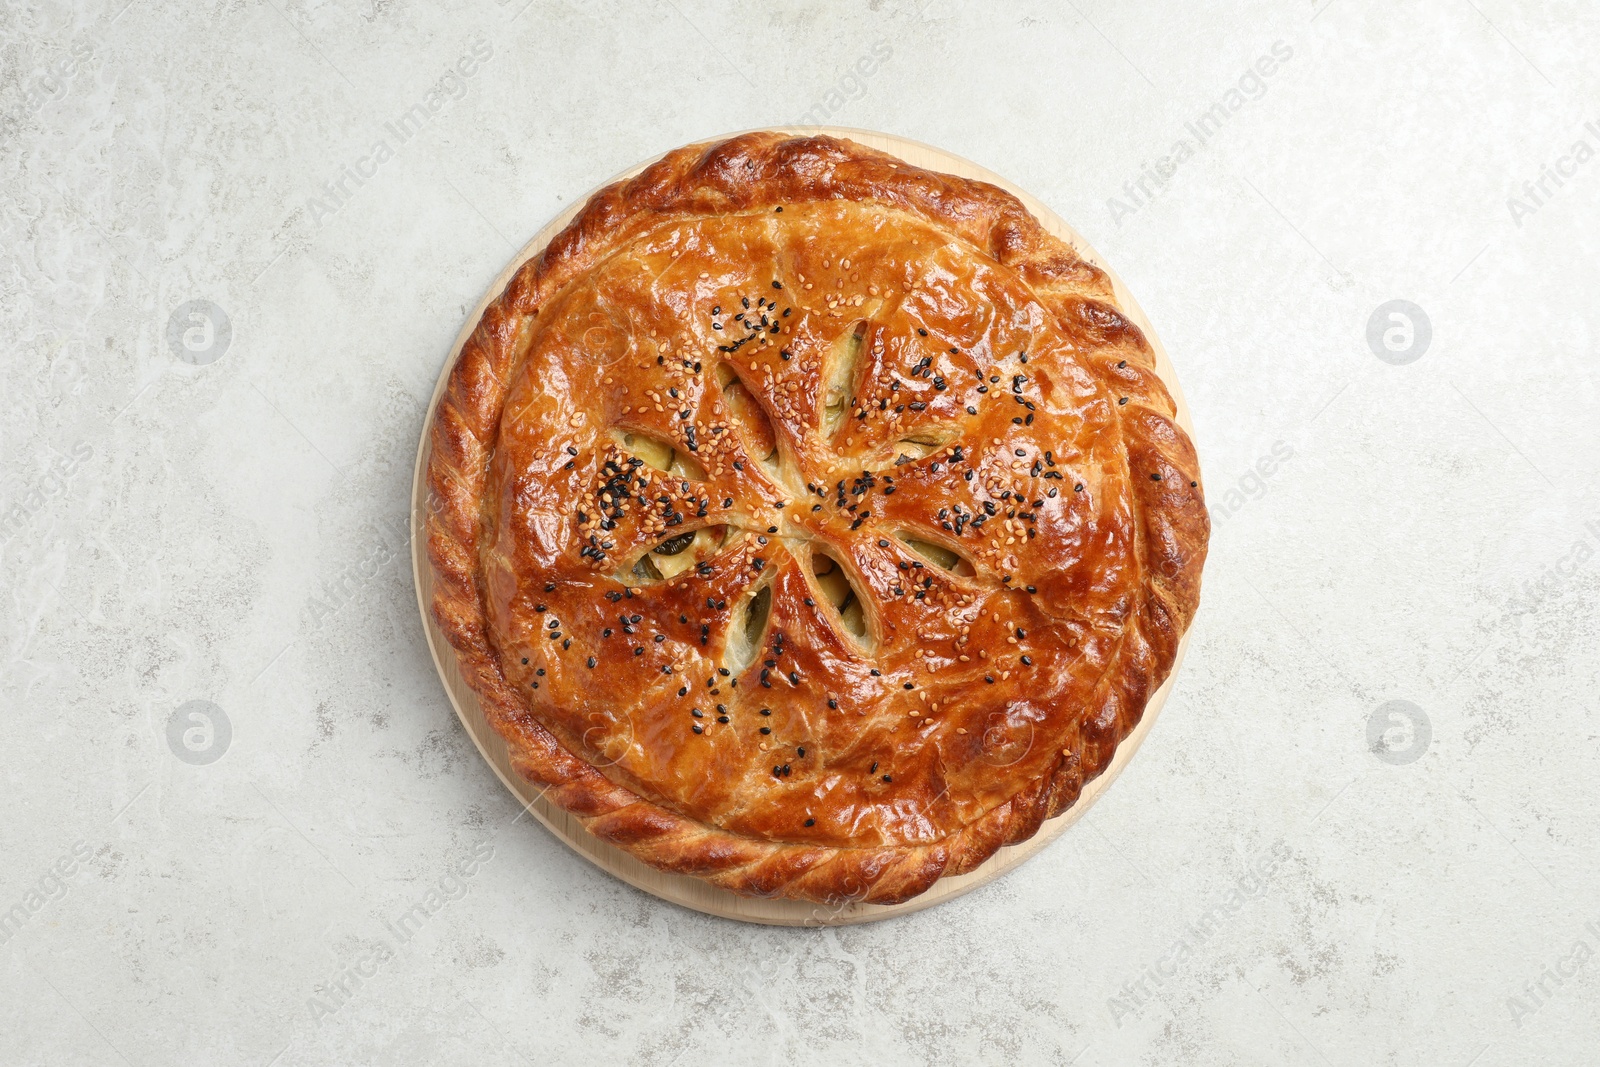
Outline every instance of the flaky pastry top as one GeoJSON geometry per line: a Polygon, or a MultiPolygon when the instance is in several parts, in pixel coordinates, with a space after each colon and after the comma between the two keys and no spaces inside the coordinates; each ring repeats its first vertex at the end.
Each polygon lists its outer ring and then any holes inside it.
{"type": "Polygon", "coordinates": [[[697,875],[737,892],[831,901],[900,901],[1030,835],[1104,769],[1167,672],[1196,606],[1208,529],[1196,460],[1145,338],[1117,307],[1107,275],[1045,231],[1012,195],[985,183],[926,171],[843,139],[758,133],[683,149],[596,195],[569,226],[516,274],[466,343],[435,416],[429,474],[436,617],[519,769],[595,832],[659,868],[697,875]]]}

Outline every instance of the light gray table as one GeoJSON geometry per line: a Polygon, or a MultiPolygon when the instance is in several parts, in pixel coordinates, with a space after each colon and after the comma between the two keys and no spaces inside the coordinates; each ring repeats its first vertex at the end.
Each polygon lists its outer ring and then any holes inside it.
{"type": "Polygon", "coordinates": [[[577,3],[91,0],[0,9],[1,576],[6,740],[0,748],[0,1063],[24,1064],[934,1063],[1592,1065],[1598,1047],[1600,671],[1600,402],[1596,373],[1600,11],[1580,2],[1062,3],[577,3]],[[426,397],[465,312],[521,242],[592,184],[652,153],[735,129],[805,120],[888,130],[973,158],[1033,191],[1084,232],[1121,272],[1162,333],[1193,406],[1216,524],[1202,609],[1177,691],[1132,767],[1080,825],[1017,872],[967,897],[900,921],[826,932],[746,927],[674,909],[595,871],[519,813],[457,726],[423,646],[403,543],[410,469],[426,397]]]}

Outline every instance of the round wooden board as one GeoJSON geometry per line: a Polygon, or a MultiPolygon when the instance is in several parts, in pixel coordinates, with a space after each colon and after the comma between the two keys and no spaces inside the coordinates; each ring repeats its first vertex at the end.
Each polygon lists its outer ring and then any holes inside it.
{"type": "MultiPolygon", "coordinates": [[[[578,819],[544,797],[540,788],[520,777],[511,766],[505,742],[487,721],[475,694],[460,673],[454,654],[432,616],[433,579],[426,552],[426,472],[433,415],[460,352],[487,305],[498,296],[519,267],[543,249],[601,188],[637,173],[656,160],[652,158],[592,189],[540,230],[504,269],[466,321],[444,365],[428,408],[415,467],[411,514],[413,570],[420,612],[437,669],[461,722],[501,781],[551,832],[598,867],[661,899],[706,913],[743,921],[784,926],[823,926],[862,923],[917,911],[968,892],[1011,870],[1051,842],[1076,821],[1115,780],[1149,732],[1172,687],[1188,643],[1185,633],[1170,675],[1148,703],[1140,723],[1119,746],[1107,771],[1085,787],[1072,808],[1046,823],[1032,839],[1000,850],[971,873],[941,879],[920,897],[897,905],[853,904],[833,906],[801,901],[745,898],[692,877],[661,872],[586,831],[578,819]]],[[[1179,424],[1193,436],[1189,413],[1167,353],[1143,311],[1113,270],[1079,233],[1026,192],[980,166],[927,145],[878,132],[834,127],[776,127],[777,132],[836,135],[892,154],[916,166],[990,182],[1015,194],[1049,231],[1069,242],[1079,254],[1105,271],[1114,282],[1117,305],[1143,331],[1156,353],[1157,369],[1176,401],[1179,424]]]]}

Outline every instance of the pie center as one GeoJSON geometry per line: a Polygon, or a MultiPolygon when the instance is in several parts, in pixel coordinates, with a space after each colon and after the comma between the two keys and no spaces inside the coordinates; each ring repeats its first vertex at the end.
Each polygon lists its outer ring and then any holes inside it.
{"type": "Polygon", "coordinates": [[[829,202],[666,223],[641,235],[541,308],[510,389],[491,466],[480,553],[484,600],[505,675],[523,689],[541,721],[608,775],[663,805],[745,835],[848,844],[938,840],[1004,800],[1017,782],[1060,761],[1119,641],[1137,575],[1116,397],[1011,270],[930,226],[873,204],[829,202]],[[839,232],[879,235],[845,256],[819,235],[839,232]]]}

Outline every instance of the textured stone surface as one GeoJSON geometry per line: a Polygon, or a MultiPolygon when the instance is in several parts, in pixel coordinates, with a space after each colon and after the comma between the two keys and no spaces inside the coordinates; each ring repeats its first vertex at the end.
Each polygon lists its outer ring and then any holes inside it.
{"type": "Polygon", "coordinates": [[[0,1062],[23,1064],[935,1063],[1508,1065],[1591,1063],[1600,1041],[1600,849],[1595,849],[1600,607],[1595,227],[1600,201],[1600,12],[1580,2],[1070,3],[655,3],[89,0],[78,6],[17,0],[0,10],[0,631],[7,741],[0,749],[0,1062]],[[1014,874],[958,901],[894,922],[825,932],[750,928],[671,908],[589,867],[517,810],[455,723],[420,635],[404,542],[411,464],[427,396],[465,313],[516,247],[572,199],[637,160],[684,142],[806,116],[930,141],[1010,176],[1076,224],[1118,268],[1163,334],[1192,403],[1216,526],[1203,607],[1176,694],[1131,768],[1079,826],[1014,874]],[[1426,314],[1432,338],[1379,315],[1396,299],[1426,314]]]}

